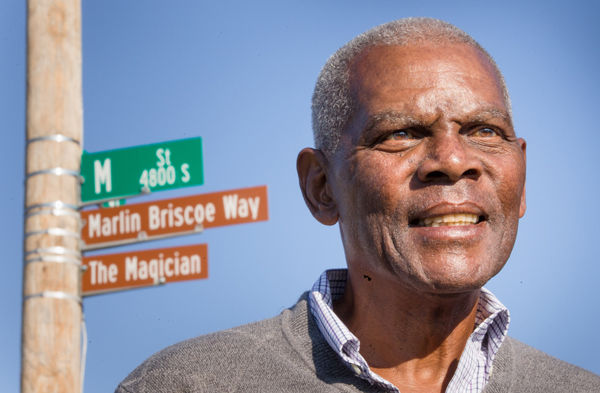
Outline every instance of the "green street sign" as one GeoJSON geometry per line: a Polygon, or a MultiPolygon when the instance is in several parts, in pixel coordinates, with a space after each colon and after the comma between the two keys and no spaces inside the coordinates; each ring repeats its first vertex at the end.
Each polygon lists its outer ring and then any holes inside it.
{"type": "Polygon", "coordinates": [[[81,175],[83,179],[81,190],[81,202],[88,202],[121,198],[147,192],[151,192],[203,184],[202,142],[200,137],[191,138],[92,153],[83,152],[81,163],[81,175]]]}
{"type": "Polygon", "coordinates": [[[127,200],[125,199],[115,199],[113,200],[109,200],[107,201],[102,203],[102,207],[105,208],[109,208],[121,206],[125,205],[127,200]]]}

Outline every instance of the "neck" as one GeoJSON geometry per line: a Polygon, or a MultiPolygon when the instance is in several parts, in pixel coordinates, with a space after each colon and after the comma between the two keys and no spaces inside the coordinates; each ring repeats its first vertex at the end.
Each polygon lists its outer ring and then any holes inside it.
{"type": "Polygon", "coordinates": [[[453,375],[467,340],[474,328],[479,290],[456,294],[439,294],[418,292],[413,288],[407,288],[397,282],[387,282],[383,279],[373,277],[369,280],[349,270],[345,293],[343,297],[334,303],[334,311],[360,341],[360,351],[372,370],[398,387],[402,392],[437,391],[443,392],[453,375]]]}

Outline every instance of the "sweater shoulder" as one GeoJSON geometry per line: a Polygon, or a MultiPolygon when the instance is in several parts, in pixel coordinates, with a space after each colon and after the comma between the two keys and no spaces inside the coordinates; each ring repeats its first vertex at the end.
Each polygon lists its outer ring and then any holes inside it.
{"type": "Polygon", "coordinates": [[[218,386],[227,386],[229,390],[236,385],[237,379],[242,377],[239,372],[258,362],[263,362],[272,357],[272,348],[277,348],[280,352],[286,343],[280,327],[283,313],[276,317],[189,339],[170,346],[154,354],[137,367],[118,387],[116,392],[158,392],[192,391],[197,392],[219,391],[218,386]]]}
{"type": "Polygon", "coordinates": [[[511,357],[509,372],[504,373],[504,377],[511,379],[512,391],[517,392],[600,392],[600,376],[574,365],[558,359],[508,336],[500,349],[503,353],[511,352],[506,356],[511,357]]]}

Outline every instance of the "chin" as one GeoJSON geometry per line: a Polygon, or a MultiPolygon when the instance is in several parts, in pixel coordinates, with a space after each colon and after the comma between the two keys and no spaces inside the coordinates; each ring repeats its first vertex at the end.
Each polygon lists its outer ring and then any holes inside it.
{"type": "Polygon", "coordinates": [[[433,293],[442,294],[457,294],[461,293],[472,292],[479,289],[483,287],[488,280],[446,280],[439,279],[435,280],[432,280],[426,283],[427,287],[425,290],[433,293]]]}
{"type": "Polygon", "coordinates": [[[450,258],[446,259],[442,262],[438,260],[434,262],[419,264],[412,272],[401,271],[396,273],[404,277],[416,290],[441,294],[460,293],[471,292],[475,290],[479,290],[483,286],[503,268],[504,262],[500,263],[492,261],[486,261],[489,263],[469,263],[463,259],[450,258]],[[445,267],[442,269],[438,268],[441,266],[445,267]]]}

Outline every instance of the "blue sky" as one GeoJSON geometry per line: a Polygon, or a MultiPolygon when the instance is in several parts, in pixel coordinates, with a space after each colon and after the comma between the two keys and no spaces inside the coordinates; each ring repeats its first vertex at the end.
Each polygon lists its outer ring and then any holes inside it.
{"type": "MultiPolygon", "coordinates": [[[[310,97],[318,72],[329,55],[355,35],[375,25],[405,16],[432,16],[451,22],[474,36],[493,55],[505,75],[511,93],[516,130],[528,141],[527,213],[521,222],[516,246],[505,269],[487,285],[512,310],[511,335],[557,357],[600,374],[600,342],[597,337],[600,265],[597,258],[600,131],[597,124],[600,87],[597,71],[600,67],[598,8],[592,1],[497,2],[305,1],[83,1],[83,46],[84,148],[91,152],[201,135],[204,146],[205,184],[199,187],[156,193],[142,201],[267,184],[269,191],[269,221],[207,230],[202,234],[123,247],[106,252],[208,243],[210,279],[92,297],[84,300],[88,340],[85,392],[108,392],[140,362],[159,349],[183,339],[276,315],[307,289],[324,269],[345,265],[337,228],[318,225],[305,207],[298,188],[295,167],[297,151],[312,144],[310,125],[310,97]]],[[[0,196],[3,273],[0,277],[0,309],[4,317],[0,327],[0,391],[16,391],[19,387],[25,118],[25,4],[15,0],[0,3],[0,116],[2,139],[0,162],[4,180],[0,196]]]]}

